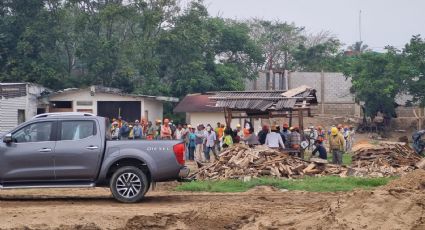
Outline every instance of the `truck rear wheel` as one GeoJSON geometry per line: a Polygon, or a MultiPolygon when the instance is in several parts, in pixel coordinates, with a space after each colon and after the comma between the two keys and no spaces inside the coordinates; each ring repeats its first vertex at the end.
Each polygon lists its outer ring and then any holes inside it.
{"type": "Polygon", "coordinates": [[[126,166],[121,168],[120,168],[112,175],[110,183],[110,189],[115,199],[121,202],[128,203],[134,203],[140,201],[144,196],[147,191],[148,185],[148,181],[146,176],[141,169],[133,166],[126,166]]]}

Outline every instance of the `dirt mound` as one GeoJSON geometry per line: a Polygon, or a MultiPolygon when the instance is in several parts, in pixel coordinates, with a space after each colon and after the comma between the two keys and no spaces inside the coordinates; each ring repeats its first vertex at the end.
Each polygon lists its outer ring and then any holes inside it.
{"type": "Polygon", "coordinates": [[[245,192],[247,193],[266,193],[275,192],[279,191],[279,189],[271,186],[257,186],[253,188],[248,190],[248,191],[245,192]]]}
{"type": "Polygon", "coordinates": [[[387,186],[386,184],[385,189],[390,190],[401,190],[399,189],[406,190],[425,190],[425,170],[421,169],[418,169],[414,171],[405,175],[398,179],[391,181],[387,186]]]}
{"type": "Polygon", "coordinates": [[[179,220],[181,215],[175,214],[169,214],[163,213],[159,214],[157,213],[153,215],[155,216],[136,216],[128,220],[126,225],[124,229],[128,230],[149,229],[153,230],[166,229],[187,229],[187,226],[179,220]]]}
{"type": "Polygon", "coordinates": [[[318,225],[325,229],[425,229],[425,194],[421,193],[409,193],[395,196],[395,195],[383,190],[375,191],[362,191],[352,194],[352,196],[344,196],[339,198],[326,209],[325,215],[318,221],[318,225]]]}
{"type": "MultiPolygon", "coordinates": [[[[11,229],[16,230],[31,230],[35,229],[40,230],[101,230],[102,228],[93,223],[88,223],[88,224],[68,225],[60,225],[59,227],[53,228],[46,224],[42,224],[30,227],[26,226],[23,226],[15,228],[11,228],[11,229]]],[[[0,229],[4,229],[2,228],[0,228],[0,229]]]]}
{"type": "Polygon", "coordinates": [[[128,220],[125,227],[122,229],[127,230],[136,230],[140,229],[161,230],[165,229],[169,230],[186,229],[239,229],[244,225],[254,222],[256,217],[258,216],[259,211],[253,210],[239,210],[236,213],[230,206],[225,210],[216,211],[221,207],[222,208],[224,204],[219,205],[208,203],[204,206],[193,211],[180,213],[156,213],[152,216],[136,216],[128,220]]]}
{"type": "Polygon", "coordinates": [[[101,230],[101,228],[95,224],[93,223],[89,223],[91,224],[77,225],[70,225],[72,226],[66,225],[62,225],[57,228],[57,230],[101,230]]]}

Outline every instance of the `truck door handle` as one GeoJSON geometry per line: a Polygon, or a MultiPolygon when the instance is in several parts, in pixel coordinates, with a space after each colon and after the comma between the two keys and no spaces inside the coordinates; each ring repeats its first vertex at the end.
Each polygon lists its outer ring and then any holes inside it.
{"type": "Polygon", "coordinates": [[[39,150],[39,152],[46,153],[46,152],[50,152],[53,150],[49,148],[43,148],[39,150]]]}
{"type": "Polygon", "coordinates": [[[91,150],[95,150],[99,148],[98,146],[89,146],[87,147],[86,148],[86,149],[91,150]]]}

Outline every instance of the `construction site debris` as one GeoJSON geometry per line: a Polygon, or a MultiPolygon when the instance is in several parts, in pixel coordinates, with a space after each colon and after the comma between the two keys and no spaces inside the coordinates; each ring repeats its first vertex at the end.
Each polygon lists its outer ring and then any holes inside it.
{"type": "Polygon", "coordinates": [[[424,169],[425,171],[425,158],[423,159],[419,162],[416,164],[416,167],[420,169],[424,169]]]}
{"type": "Polygon", "coordinates": [[[401,175],[414,170],[418,167],[416,164],[422,160],[422,157],[407,145],[405,143],[395,142],[383,142],[376,145],[368,145],[357,149],[352,157],[352,176],[364,176],[381,177],[386,176],[401,175]]]}
{"type": "Polygon", "coordinates": [[[242,179],[246,180],[247,177],[273,176],[283,178],[294,178],[306,175],[335,175],[346,176],[348,171],[347,167],[329,164],[325,161],[318,159],[313,159],[313,161],[306,161],[302,159],[280,151],[263,146],[257,146],[253,148],[243,145],[235,145],[222,152],[219,156],[219,160],[211,164],[211,165],[200,168],[198,172],[191,176],[201,180],[212,179],[242,179]]]}

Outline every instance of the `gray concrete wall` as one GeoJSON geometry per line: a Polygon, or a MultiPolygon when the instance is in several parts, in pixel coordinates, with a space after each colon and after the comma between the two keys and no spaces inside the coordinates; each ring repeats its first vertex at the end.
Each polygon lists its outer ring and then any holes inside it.
{"type": "MultiPolygon", "coordinates": [[[[331,102],[335,102],[354,103],[354,98],[352,94],[350,94],[350,89],[352,85],[350,80],[346,80],[345,76],[341,73],[324,73],[316,72],[292,72],[287,75],[289,89],[297,87],[303,85],[307,85],[312,87],[316,89],[319,102],[322,102],[322,97],[325,98],[324,102],[327,103],[331,102]]],[[[246,90],[267,90],[267,78],[265,72],[260,72],[259,77],[255,80],[246,80],[246,90]]],[[[279,77],[277,73],[275,76],[275,89],[279,89],[279,77]]],[[[269,82],[273,82],[271,77],[269,82]]]]}
{"type": "MultiPolygon", "coordinates": [[[[325,73],[317,72],[291,72],[286,75],[289,89],[295,88],[304,85],[310,86],[317,90],[317,95],[319,106],[311,111],[316,114],[328,114],[340,116],[361,116],[360,106],[355,103],[354,95],[349,92],[352,85],[351,81],[348,79],[341,73],[323,72],[325,73]]],[[[267,90],[266,72],[262,72],[256,80],[246,82],[246,90],[267,90]]],[[[412,107],[399,106],[396,110],[398,117],[410,118],[414,116],[412,107]]],[[[406,101],[413,99],[410,95],[401,94],[396,97],[396,102],[401,105],[405,105],[406,101]]],[[[275,74],[275,89],[279,89],[279,75],[275,74]]],[[[272,82],[272,78],[270,78],[270,82],[272,82]]]]}
{"type": "Polygon", "coordinates": [[[289,84],[289,88],[295,88],[302,85],[307,85],[312,87],[317,90],[317,95],[319,103],[354,103],[354,96],[350,93],[350,89],[352,85],[350,80],[346,80],[345,76],[341,73],[324,73],[316,72],[294,72],[289,74],[288,79],[289,84]]]}
{"type": "MultiPolygon", "coordinates": [[[[356,106],[354,100],[354,96],[349,92],[352,85],[350,80],[346,80],[345,76],[341,73],[302,72],[291,72],[286,76],[289,89],[295,88],[303,85],[307,85],[317,90],[317,97],[320,104],[318,108],[312,112],[323,114],[348,115],[352,116],[356,114],[356,106]]],[[[265,72],[261,72],[256,80],[246,82],[246,90],[266,90],[267,80],[265,72]]],[[[279,75],[275,74],[275,89],[279,89],[279,75]]]]}

